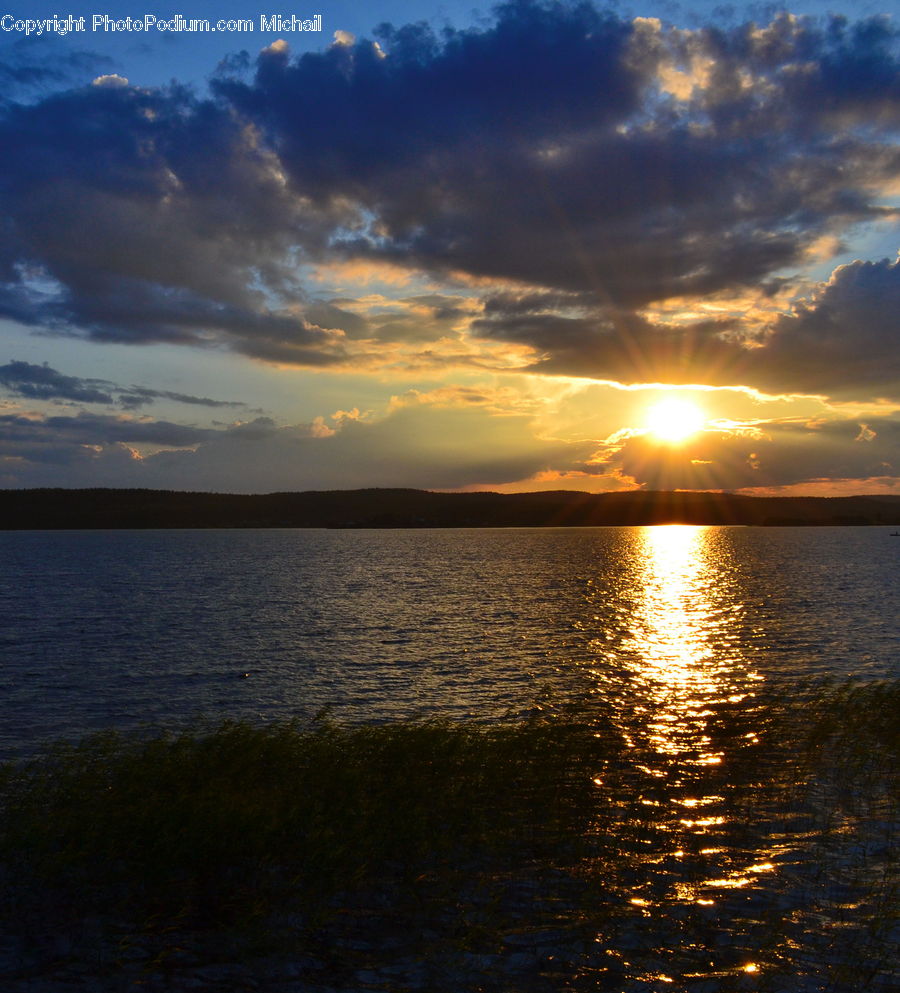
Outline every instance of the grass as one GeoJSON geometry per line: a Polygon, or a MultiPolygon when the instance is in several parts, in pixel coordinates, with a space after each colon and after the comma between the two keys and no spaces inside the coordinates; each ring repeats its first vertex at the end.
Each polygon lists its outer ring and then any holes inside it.
{"type": "MultiPolygon", "coordinates": [[[[635,773],[635,752],[610,716],[595,704],[547,711],[529,720],[487,726],[440,721],[349,727],[323,720],[313,729],[228,722],[217,728],[142,739],[109,733],[48,749],[33,762],[0,767],[0,859],[9,895],[2,911],[5,929],[53,930],[89,916],[115,923],[129,943],[186,931],[239,935],[242,942],[290,933],[290,946],[323,949],[348,911],[357,923],[376,909],[381,929],[389,917],[399,929],[431,921],[431,942],[496,956],[516,930],[575,926],[585,943],[604,935],[611,956],[617,943],[646,944],[640,952],[648,960],[673,962],[667,929],[699,931],[699,948],[716,927],[700,904],[677,908],[670,896],[657,895],[657,916],[630,903],[629,894],[688,884],[732,864],[708,865],[713,847],[729,854],[761,850],[779,836],[794,915],[794,937],[758,886],[753,925],[739,925],[773,972],[797,970],[790,948],[805,936],[805,920],[847,901],[850,890],[867,927],[867,957],[876,943],[893,941],[898,918],[897,829],[900,764],[900,682],[869,686],[821,687],[796,702],[774,696],[753,705],[727,705],[707,716],[707,730],[730,758],[722,766],[703,769],[690,791],[714,796],[726,815],[718,828],[687,830],[671,811],[675,780],[654,783],[635,773]],[[654,866],[675,843],[696,846],[692,861],[664,873],[654,866]],[[847,884],[837,897],[828,890],[838,876],[847,884]],[[748,725],[760,732],[748,745],[748,725]],[[517,885],[528,899],[510,896],[517,885]]],[[[812,945],[813,966],[837,977],[854,963],[833,955],[834,941],[825,949],[812,945]]],[[[616,976],[617,964],[581,958],[581,975],[616,976]]]]}
{"type": "Polygon", "coordinates": [[[2,790],[4,813],[0,846],[4,858],[36,882],[65,889],[71,901],[90,891],[91,901],[123,899],[132,910],[217,923],[223,916],[248,915],[279,893],[287,879],[311,913],[326,907],[334,894],[390,871],[416,876],[438,862],[484,850],[492,855],[552,850],[592,816],[597,796],[590,779],[603,749],[601,740],[576,723],[532,722],[516,726],[480,727],[433,722],[346,728],[328,724],[309,732],[293,726],[262,727],[230,722],[209,733],[190,732],[140,741],[109,733],[90,737],[77,746],[57,746],[31,764],[3,769],[2,790]]]}

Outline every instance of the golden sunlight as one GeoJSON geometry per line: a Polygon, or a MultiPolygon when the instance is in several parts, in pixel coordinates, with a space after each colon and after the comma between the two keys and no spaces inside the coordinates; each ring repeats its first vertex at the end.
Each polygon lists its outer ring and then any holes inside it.
{"type": "Polygon", "coordinates": [[[705,423],[705,415],[694,402],[676,397],[668,397],[657,403],[648,410],[646,418],[646,425],[650,432],[662,441],[674,444],[680,443],[699,431],[705,423]]]}

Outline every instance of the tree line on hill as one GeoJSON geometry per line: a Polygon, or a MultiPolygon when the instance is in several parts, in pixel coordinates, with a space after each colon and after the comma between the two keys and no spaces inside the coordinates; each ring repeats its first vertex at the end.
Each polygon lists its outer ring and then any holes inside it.
{"type": "Polygon", "coordinates": [[[407,489],[371,489],[259,494],[252,495],[134,489],[29,489],[0,491],[0,529],[193,528],[256,528],[291,527],[358,528],[494,527],[647,525],[675,523],[718,525],[790,526],[795,525],[900,525],[900,496],[800,497],[755,497],[703,491],[635,491],[601,494],[567,491],[503,494],[490,492],[446,493],[407,489]]]}

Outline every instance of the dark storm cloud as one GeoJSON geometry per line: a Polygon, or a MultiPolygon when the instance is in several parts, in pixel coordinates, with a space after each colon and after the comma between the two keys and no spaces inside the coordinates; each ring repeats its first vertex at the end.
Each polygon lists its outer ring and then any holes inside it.
{"type": "MultiPolygon", "coordinates": [[[[851,25],[843,18],[816,21],[782,15],[769,24],[675,33],[646,22],[629,24],[585,6],[511,4],[500,7],[494,27],[434,37],[423,25],[379,31],[385,59],[367,41],[290,61],[282,50],[263,53],[254,83],[224,85],[221,92],[258,123],[279,153],[297,191],[322,202],[348,191],[376,219],[334,239],[338,251],[554,288],[551,293],[511,295],[497,308],[488,299],[476,335],[532,346],[539,354],[534,371],[638,381],[742,383],[790,390],[795,375],[798,388],[872,395],[873,379],[898,396],[895,350],[885,335],[869,341],[848,366],[833,345],[809,363],[803,353],[816,348],[813,320],[781,319],[763,350],[733,320],[671,328],[640,318],[633,309],[669,298],[748,290],[765,295],[784,283],[778,272],[802,264],[816,239],[889,214],[874,195],[899,174],[900,84],[896,30],[882,17],[851,25]],[[697,85],[684,101],[665,92],[666,71],[694,73],[697,85]]],[[[849,353],[859,328],[847,309],[840,334],[849,353]]]]}
{"type": "Polygon", "coordinates": [[[340,343],[295,313],[270,307],[266,294],[297,291],[284,260],[292,244],[286,232],[296,220],[290,237],[316,240],[312,215],[299,219],[266,153],[255,147],[245,128],[225,109],[199,102],[182,90],[146,91],[124,86],[98,85],[58,94],[34,105],[11,105],[0,119],[0,140],[6,152],[0,190],[5,238],[0,249],[1,308],[6,315],[27,324],[86,334],[95,340],[129,343],[170,342],[203,346],[223,340],[238,351],[283,350],[311,364],[327,364],[340,358],[340,343]]]}
{"type": "Polygon", "coordinates": [[[898,124],[896,37],[885,20],[851,28],[836,18],[823,27],[782,17],[766,32],[747,26],[684,37],[643,24],[639,28],[587,6],[516,3],[500,6],[494,27],[433,37],[424,26],[380,30],[385,58],[367,41],[290,61],[282,50],[262,54],[253,84],[221,83],[220,92],[262,126],[300,192],[321,201],[348,193],[377,216],[377,226],[336,240],[344,251],[544,285],[586,290],[621,306],[755,283],[774,270],[798,261],[806,244],[833,225],[878,215],[862,185],[891,169],[890,156],[874,133],[898,124]],[[681,105],[658,92],[656,71],[677,59],[715,60],[704,89],[681,105]],[[873,130],[865,140],[852,131],[862,125],[873,130]]]}
{"type": "Polygon", "coordinates": [[[361,313],[347,301],[311,301],[298,281],[299,264],[351,259],[392,262],[480,284],[517,281],[524,296],[544,293],[543,310],[487,307],[475,333],[537,349],[536,370],[624,379],[741,381],[837,383],[868,394],[892,359],[885,334],[868,336],[862,357],[847,367],[836,336],[864,334],[851,320],[881,283],[859,281],[852,305],[821,299],[775,323],[763,349],[745,349],[739,325],[705,323],[677,331],[635,315],[650,304],[718,293],[766,292],[807,260],[819,238],[839,238],[860,223],[892,216],[882,197],[900,171],[900,69],[897,32],[888,20],[806,19],[779,15],[771,23],[685,31],[601,11],[587,3],[522,2],[502,4],[486,26],[436,35],[424,25],[380,26],[376,38],[291,59],[283,43],[262,51],[252,78],[242,81],[243,58],[222,67],[204,101],[178,87],[150,91],[121,84],[89,86],[0,110],[0,142],[5,150],[0,193],[0,313],[38,328],[120,343],[164,342],[229,348],[260,359],[316,367],[351,362],[353,340],[410,341],[436,339],[459,323],[452,306],[417,314],[361,313]],[[826,341],[815,377],[799,358],[822,334],[826,341]]]}
{"type": "Polygon", "coordinates": [[[839,268],[815,298],[777,321],[765,346],[749,355],[759,380],[774,390],[790,390],[824,394],[900,398],[900,260],[876,262],[857,261],[839,268]]]}
{"type": "Polygon", "coordinates": [[[519,142],[532,130],[557,132],[604,124],[638,107],[639,79],[623,63],[630,27],[583,4],[576,6],[519,4],[501,7],[497,25],[487,31],[447,32],[438,40],[423,23],[397,28],[385,24],[376,32],[389,57],[367,41],[354,46],[334,45],[325,54],[308,54],[291,63],[283,49],[272,47],[260,56],[255,81],[249,86],[225,80],[217,84],[219,93],[263,125],[300,186],[314,196],[328,198],[338,190],[352,189],[374,203],[396,182],[440,151],[450,153],[446,161],[432,163],[432,176],[421,176],[416,190],[408,190],[409,206],[434,196],[428,180],[446,172],[447,178],[470,157],[493,150],[506,139],[519,142]]]}
{"type": "Polygon", "coordinates": [[[217,408],[246,406],[242,402],[217,400],[171,391],[160,391],[138,386],[121,387],[104,380],[84,378],[65,375],[45,363],[41,365],[20,361],[12,361],[0,367],[0,385],[6,388],[12,395],[38,400],[67,401],[110,405],[115,404],[131,409],[150,404],[163,398],[181,403],[217,408]]]}
{"type": "Polygon", "coordinates": [[[743,26],[730,34],[711,31],[705,34],[726,96],[719,102],[734,114],[754,108],[759,124],[768,129],[774,120],[788,119],[797,127],[833,129],[848,121],[858,122],[862,114],[870,121],[897,126],[900,94],[896,57],[897,27],[887,14],[852,23],[844,16],[830,16],[823,26],[812,20],[781,13],[764,31],[743,26]],[[782,86],[788,101],[776,112],[774,103],[747,94],[737,78],[742,62],[782,86]]]}

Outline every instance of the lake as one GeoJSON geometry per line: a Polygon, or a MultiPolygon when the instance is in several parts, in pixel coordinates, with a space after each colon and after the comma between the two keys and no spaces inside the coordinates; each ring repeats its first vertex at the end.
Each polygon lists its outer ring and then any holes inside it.
{"type": "Polygon", "coordinates": [[[879,528],[739,528],[673,526],[624,528],[389,530],[203,530],[0,532],[0,693],[0,756],[25,755],[46,738],[73,738],[100,728],[177,727],[195,719],[310,720],[325,707],[333,717],[353,722],[436,715],[485,721],[528,712],[550,687],[554,699],[599,693],[624,711],[644,714],[673,747],[690,730],[689,711],[773,682],[897,676],[900,605],[900,541],[879,528]]]}
{"type": "MultiPolygon", "coordinates": [[[[557,985],[522,985],[522,959],[595,989],[650,993],[677,983],[695,993],[741,990],[847,993],[898,989],[896,687],[875,685],[899,677],[900,541],[878,528],[733,528],[671,526],[634,528],[351,531],[277,530],[9,532],[0,534],[1,747],[4,757],[27,757],[44,741],[103,729],[173,729],[233,718],[314,726],[320,714],[347,725],[437,716],[470,722],[512,722],[536,713],[541,720],[521,727],[586,728],[585,752],[606,741],[581,788],[591,791],[588,821],[572,833],[578,857],[544,853],[548,875],[538,886],[530,857],[490,899],[511,920],[476,954],[451,937],[433,938],[428,949],[382,950],[380,929],[398,942],[391,904],[384,920],[365,903],[359,921],[378,922],[367,983],[389,990],[421,974],[422,962],[438,953],[445,982],[433,989],[557,990],[557,985]],[[851,680],[868,688],[863,696],[824,694],[822,682],[851,680]]],[[[477,914],[478,886],[499,887],[496,867],[482,857],[449,905],[477,914]]],[[[340,959],[359,949],[359,929],[325,939],[340,959]]],[[[465,793],[466,811],[493,800],[465,793]]]]}

